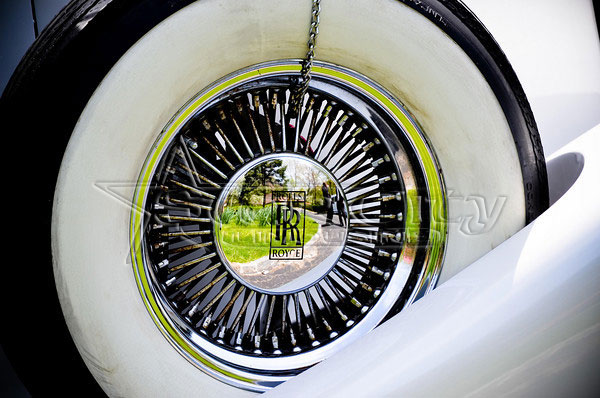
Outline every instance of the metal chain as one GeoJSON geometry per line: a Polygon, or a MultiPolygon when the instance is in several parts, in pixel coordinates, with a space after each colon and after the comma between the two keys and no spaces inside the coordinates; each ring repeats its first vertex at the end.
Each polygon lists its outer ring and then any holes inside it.
{"type": "Polygon", "coordinates": [[[319,28],[321,7],[321,0],[313,0],[312,6],[311,23],[309,31],[308,50],[305,58],[302,63],[302,67],[299,79],[292,91],[292,98],[291,105],[294,112],[298,112],[305,94],[309,86],[311,78],[311,74],[319,28]]]}

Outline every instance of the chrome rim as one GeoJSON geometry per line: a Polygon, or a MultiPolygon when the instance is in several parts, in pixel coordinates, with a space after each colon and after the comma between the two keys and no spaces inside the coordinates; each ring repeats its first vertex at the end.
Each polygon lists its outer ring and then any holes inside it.
{"type": "MultiPolygon", "coordinates": [[[[232,385],[262,392],[331,355],[432,289],[441,268],[446,238],[446,199],[441,173],[424,134],[405,108],[379,85],[352,71],[329,64],[315,62],[311,84],[298,114],[291,114],[289,86],[300,70],[299,61],[287,60],[258,65],[233,73],[200,93],[181,109],[159,136],[144,165],[137,186],[131,220],[131,243],[134,268],[142,297],[157,326],[177,350],[202,370],[232,385]],[[303,273],[305,280],[295,287],[276,290],[240,273],[225,237],[224,210],[240,215],[244,205],[230,205],[236,182],[247,180],[250,171],[274,161],[300,164],[320,170],[331,180],[339,201],[340,225],[345,218],[343,238],[328,246],[319,274],[303,273]]],[[[264,189],[263,206],[271,205],[269,220],[272,232],[277,198],[292,179],[264,189]]],[[[303,234],[309,221],[317,224],[313,238],[326,229],[317,211],[303,212],[303,234]]],[[[271,232],[268,260],[257,248],[265,272],[289,261],[270,259],[273,236],[271,232]]],[[[305,206],[310,189],[284,192],[305,192],[294,203],[286,196],[289,208],[305,206]]],[[[302,250],[314,250],[314,245],[308,248],[302,240],[302,250]]]]}

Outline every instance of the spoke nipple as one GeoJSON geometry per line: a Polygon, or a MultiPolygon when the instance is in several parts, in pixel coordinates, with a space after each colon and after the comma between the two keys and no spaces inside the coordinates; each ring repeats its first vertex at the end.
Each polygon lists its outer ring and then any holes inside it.
{"type": "Polygon", "coordinates": [[[341,127],[343,127],[346,122],[348,119],[348,115],[343,115],[340,119],[337,124],[341,127]]]}
{"type": "Polygon", "coordinates": [[[373,297],[375,298],[379,297],[380,293],[381,295],[381,290],[379,289],[375,290],[373,293],[373,297]]]}
{"type": "Polygon", "coordinates": [[[235,342],[237,346],[236,348],[237,350],[239,346],[240,351],[241,349],[242,340],[243,336],[241,332],[237,332],[235,342]]]}
{"type": "Polygon", "coordinates": [[[397,215],[398,222],[399,221],[403,221],[403,213],[401,212],[400,211],[397,215]]]}
{"type": "Polygon", "coordinates": [[[372,167],[374,168],[385,162],[384,158],[380,158],[376,160],[371,163],[372,167]]]}
{"type": "Polygon", "coordinates": [[[390,257],[390,253],[387,252],[382,250],[379,250],[378,253],[379,256],[384,257],[390,257]]]}
{"type": "Polygon", "coordinates": [[[196,304],[192,307],[188,313],[188,315],[190,318],[193,317],[193,316],[196,312],[198,307],[198,303],[196,304]]]}
{"type": "Polygon", "coordinates": [[[255,111],[259,111],[258,110],[260,106],[260,99],[258,94],[254,94],[253,97],[253,102],[255,111]]]}
{"type": "Polygon", "coordinates": [[[386,232],[382,232],[382,238],[391,239],[395,238],[394,237],[394,235],[390,233],[386,232]]]}
{"type": "Polygon", "coordinates": [[[374,142],[370,142],[363,147],[363,152],[367,152],[368,151],[375,145],[374,142]]]}
{"type": "Polygon", "coordinates": [[[204,320],[202,326],[205,329],[210,325],[211,319],[212,314],[209,314],[204,320]]]}
{"type": "Polygon", "coordinates": [[[166,246],[167,244],[167,242],[161,242],[156,244],[152,247],[156,250],[157,250],[166,246]]]}
{"type": "Polygon", "coordinates": [[[388,280],[390,276],[390,272],[385,272],[383,275],[383,279],[386,280],[388,280]]]}
{"type": "Polygon", "coordinates": [[[309,326],[307,326],[307,330],[310,340],[315,340],[315,336],[312,330],[309,326]]]}
{"type": "Polygon", "coordinates": [[[165,267],[169,264],[169,260],[167,259],[164,260],[158,263],[158,267],[161,268],[161,269],[165,267]]]}
{"type": "Polygon", "coordinates": [[[396,200],[401,201],[402,199],[402,194],[399,192],[395,194],[395,196],[396,200]]]}
{"type": "Polygon", "coordinates": [[[240,112],[240,115],[243,111],[243,107],[242,103],[241,103],[238,98],[238,100],[236,100],[236,108],[239,114],[240,112]]]}
{"type": "Polygon", "coordinates": [[[358,308],[361,308],[362,306],[362,305],[357,299],[353,297],[351,300],[351,303],[358,308]]]}
{"type": "Polygon", "coordinates": [[[198,143],[194,140],[190,138],[186,137],[185,136],[184,141],[189,147],[193,149],[197,149],[198,147],[198,143]]]}
{"type": "Polygon", "coordinates": [[[165,283],[167,286],[171,286],[176,279],[176,277],[171,277],[173,278],[168,279],[165,283]]]}
{"type": "Polygon", "coordinates": [[[396,262],[397,258],[398,258],[398,254],[397,253],[393,253],[390,257],[390,260],[391,258],[392,262],[396,262]]]}
{"type": "Polygon", "coordinates": [[[372,292],[372,288],[367,284],[363,282],[360,282],[362,288],[367,291],[370,292],[372,292]]]}
{"type": "Polygon", "coordinates": [[[336,309],[342,320],[343,321],[347,321],[348,319],[348,318],[336,305],[336,309]]]}
{"type": "Polygon", "coordinates": [[[402,232],[399,232],[395,234],[395,238],[397,241],[401,241],[402,239],[402,232]]]}
{"type": "Polygon", "coordinates": [[[353,130],[352,137],[355,137],[360,134],[363,130],[363,128],[362,127],[357,127],[354,131],[353,130]]]}

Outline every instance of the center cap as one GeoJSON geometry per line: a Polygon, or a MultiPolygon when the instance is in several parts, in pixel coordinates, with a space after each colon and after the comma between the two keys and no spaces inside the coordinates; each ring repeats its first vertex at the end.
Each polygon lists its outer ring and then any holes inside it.
{"type": "Polygon", "coordinates": [[[279,154],[265,156],[249,163],[235,175],[220,196],[216,207],[215,224],[215,233],[218,249],[225,263],[239,281],[252,288],[266,293],[281,294],[302,290],[320,281],[332,268],[341,254],[346,240],[348,221],[347,203],[340,184],[323,166],[311,159],[298,154],[279,154]]]}

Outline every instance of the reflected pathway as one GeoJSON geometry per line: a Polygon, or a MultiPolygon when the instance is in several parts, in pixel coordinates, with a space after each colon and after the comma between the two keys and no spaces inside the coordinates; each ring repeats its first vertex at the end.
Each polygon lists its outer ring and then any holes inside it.
{"type": "MultiPolygon", "coordinates": [[[[304,246],[304,260],[270,260],[267,256],[245,263],[230,263],[235,271],[247,282],[254,285],[259,285],[265,289],[273,289],[277,288],[285,290],[285,285],[293,281],[295,285],[305,280],[307,285],[325,273],[322,268],[317,266],[321,264],[329,269],[337,259],[339,254],[336,250],[332,255],[331,245],[340,246],[344,244],[346,228],[336,224],[325,226],[326,219],[325,215],[306,210],[306,215],[313,219],[319,226],[317,233],[304,246]],[[297,277],[302,279],[296,281],[297,277]]],[[[338,217],[334,214],[334,220],[337,221],[338,217]]]]}

